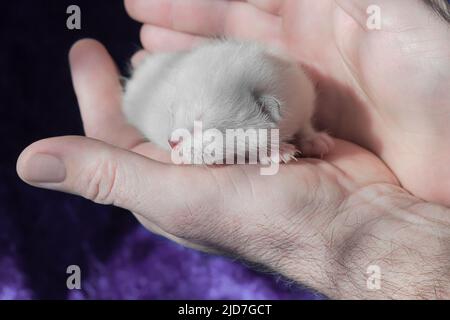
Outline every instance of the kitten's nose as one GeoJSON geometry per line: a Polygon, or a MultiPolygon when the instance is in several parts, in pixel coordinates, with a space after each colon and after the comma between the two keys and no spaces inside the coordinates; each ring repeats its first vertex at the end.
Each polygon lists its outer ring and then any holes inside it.
{"type": "Polygon", "coordinates": [[[171,148],[174,149],[181,141],[181,139],[177,140],[173,140],[169,139],[168,142],[171,148]]]}

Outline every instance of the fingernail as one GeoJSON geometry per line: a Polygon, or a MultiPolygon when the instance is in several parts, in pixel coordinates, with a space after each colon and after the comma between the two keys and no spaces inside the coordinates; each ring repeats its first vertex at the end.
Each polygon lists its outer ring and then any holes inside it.
{"type": "Polygon", "coordinates": [[[66,170],[64,164],[61,160],[56,157],[52,155],[40,153],[36,153],[29,158],[25,166],[23,174],[24,179],[30,182],[41,183],[56,183],[64,181],[66,174],[66,170]]]}

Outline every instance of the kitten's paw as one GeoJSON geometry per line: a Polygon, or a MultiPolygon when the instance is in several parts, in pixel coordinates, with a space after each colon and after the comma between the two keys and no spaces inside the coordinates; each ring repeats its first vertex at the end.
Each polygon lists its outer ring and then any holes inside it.
{"type": "Polygon", "coordinates": [[[292,144],[284,143],[282,143],[279,150],[279,158],[280,158],[282,162],[287,163],[291,161],[292,160],[297,161],[297,156],[302,153],[297,148],[297,147],[292,144]]]}
{"type": "Polygon", "coordinates": [[[327,154],[332,150],[334,146],[334,142],[332,138],[328,134],[324,132],[318,132],[309,137],[300,139],[299,143],[299,147],[303,155],[308,156],[322,157],[327,154]]]}

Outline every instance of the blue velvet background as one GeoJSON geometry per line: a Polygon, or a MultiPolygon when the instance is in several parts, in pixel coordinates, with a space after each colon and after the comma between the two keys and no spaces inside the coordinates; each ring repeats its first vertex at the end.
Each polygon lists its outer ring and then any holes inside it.
{"type": "Polygon", "coordinates": [[[33,141],[49,136],[83,134],[79,113],[71,84],[67,58],[68,50],[73,42],[82,37],[94,37],[105,44],[123,71],[126,67],[127,60],[139,47],[139,25],[127,17],[121,0],[68,1],[62,0],[16,0],[1,2],[0,7],[0,108],[1,116],[0,137],[1,141],[0,174],[0,299],[201,299],[205,298],[246,299],[318,299],[322,296],[292,285],[276,276],[259,273],[246,267],[242,263],[225,258],[207,255],[184,248],[152,234],[139,225],[129,212],[116,208],[96,205],[78,197],[32,188],[21,182],[15,173],[15,161],[21,150],[33,141]],[[82,11],[82,31],[66,30],[66,7],[71,4],[78,4],[82,11]],[[67,290],[66,285],[66,267],[72,264],[80,265],[82,272],[82,290],[67,290]]]}

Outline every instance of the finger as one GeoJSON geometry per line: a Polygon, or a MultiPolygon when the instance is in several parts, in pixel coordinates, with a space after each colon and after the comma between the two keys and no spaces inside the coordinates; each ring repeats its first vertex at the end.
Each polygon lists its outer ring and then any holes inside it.
{"type": "Polygon", "coordinates": [[[143,141],[143,137],[138,132],[135,128],[127,124],[121,110],[122,89],[119,80],[119,75],[116,67],[106,49],[98,42],[90,39],[86,39],[77,42],[72,48],[69,55],[73,84],[78,101],[81,114],[86,135],[118,146],[126,148],[131,147],[143,141]]]}
{"type": "MultiPolygon", "coordinates": [[[[43,188],[66,192],[82,196],[98,203],[115,205],[132,211],[145,217],[155,223],[161,228],[173,234],[180,231],[176,229],[182,219],[191,219],[186,214],[189,208],[187,204],[197,206],[196,201],[215,201],[210,196],[217,197],[216,190],[211,187],[212,181],[205,176],[205,169],[197,167],[185,167],[169,165],[148,159],[135,153],[112,146],[97,140],[93,140],[88,138],[71,136],[52,138],[39,141],[26,148],[19,157],[17,164],[17,170],[20,178],[31,185],[43,188]]],[[[194,220],[199,212],[191,212],[194,220]]],[[[190,225],[185,220],[181,225],[190,225]]]]}
{"type": "Polygon", "coordinates": [[[181,1],[167,0],[126,0],[125,4],[129,14],[135,19],[141,22],[179,31],[204,36],[216,36],[221,35],[272,42],[281,39],[281,18],[265,12],[246,2],[217,0],[185,0],[181,1]]]}
{"type": "Polygon", "coordinates": [[[204,37],[196,36],[163,28],[150,25],[143,25],[140,36],[142,44],[147,51],[154,52],[169,52],[182,50],[189,49],[192,47],[197,45],[207,39],[204,37]]]}
{"type": "Polygon", "coordinates": [[[277,16],[280,12],[284,3],[284,0],[247,0],[247,2],[262,10],[263,10],[271,14],[276,14],[277,16]]]}
{"type": "Polygon", "coordinates": [[[141,63],[145,58],[148,54],[148,52],[147,51],[142,49],[137,52],[132,56],[131,61],[132,67],[135,68],[139,65],[141,64],[141,63]]]}

